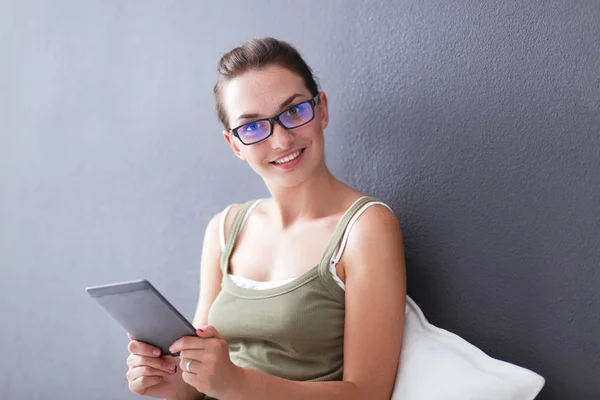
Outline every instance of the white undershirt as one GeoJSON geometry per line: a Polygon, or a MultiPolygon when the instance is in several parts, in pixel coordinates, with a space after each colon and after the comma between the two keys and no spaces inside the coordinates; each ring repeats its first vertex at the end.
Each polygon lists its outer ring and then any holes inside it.
{"type": "MultiPolygon", "coordinates": [[[[336,270],[336,266],[341,257],[347,241],[351,228],[362,213],[371,206],[377,204],[384,206],[393,212],[389,206],[381,202],[373,201],[362,206],[356,213],[349,222],[345,230],[338,252],[333,255],[329,264],[329,270],[338,285],[345,290],[344,282],[338,276],[336,270]]],[[[286,284],[297,278],[275,281],[257,281],[238,276],[232,274],[228,274],[232,281],[238,286],[243,288],[261,290],[275,288],[286,284]]],[[[225,251],[225,219],[231,207],[231,204],[224,211],[221,217],[219,230],[220,232],[220,246],[222,251],[225,251]]],[[[242,226],[248,218],[251,212],[258,204],[263,199],[257,199],[251,206],[245,216],[242,226]]],[[[360,197],[355,203],[362,199],[360,197]]]]}

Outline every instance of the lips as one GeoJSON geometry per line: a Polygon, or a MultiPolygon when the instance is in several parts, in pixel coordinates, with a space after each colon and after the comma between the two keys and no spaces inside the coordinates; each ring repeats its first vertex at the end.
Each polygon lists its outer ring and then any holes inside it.
{"type": "Polygon", "coordinates": [[[279,157],[275,160],[270,162],[270,163],[278,165],[281,165],[286,163],[292,161],[301,155],[305,149],[303,147],[302,149],[298,149],[287,153],[279,157]]]}

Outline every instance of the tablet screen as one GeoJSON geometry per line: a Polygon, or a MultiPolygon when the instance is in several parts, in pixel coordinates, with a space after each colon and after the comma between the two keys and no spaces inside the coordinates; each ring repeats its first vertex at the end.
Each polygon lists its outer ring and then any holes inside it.
{"type": "Polygon", "coordinates": [[[140,280],[86,288],[87,292],[128,332],[138,340],[151,344],[160,348],[164,354],[169,354],[168,349],[173,342],[183,336],[190,335],[195,335],[195,329],[148,281],[140,280]]]}

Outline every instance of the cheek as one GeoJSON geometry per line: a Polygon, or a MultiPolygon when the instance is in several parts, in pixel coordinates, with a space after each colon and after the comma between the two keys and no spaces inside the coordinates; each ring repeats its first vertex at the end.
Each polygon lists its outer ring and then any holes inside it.
{"type": "Polygon", "coordinates": [[[311,141],[318,141],[322,139],[323,135],[322,130],[320,130],[318,126],[313,126],[310,124],[305,127],[298,128],[297,135],[297,139],[311,141]]]}
{"type": "Polygon", "coordinates": [[[324,135],[322,130],[317,130],[319,131],[312,131],[310,139],[314,146],[318,146],[322,149],[324,145],[324,135]]]}
{"type": "Polygon", "coordinates": [[[246,161],[252,164],[262,164],[267,155],[268,149],[265,149],[265,146],[261,145],[262,144],[252,145],[246,149],[242,150],[242,154],[246,161]]]}

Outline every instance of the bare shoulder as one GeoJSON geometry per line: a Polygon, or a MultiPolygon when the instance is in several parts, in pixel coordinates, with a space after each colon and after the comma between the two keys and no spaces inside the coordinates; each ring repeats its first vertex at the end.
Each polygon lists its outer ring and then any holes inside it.
{"type": "Polygon", "coordinates": [[[224,224],[223,228],[224,228],[225,237],[227,237],[228,232],[231,225],[235,217],[235,216],[243,205],[243,204],[234,203],[226,207],[211,217],[206,229],[205,235],[205,239],[212,239],[215,243],[219,243],[219,237],[221,233],[221,224],[224,224]],[[225,217],[225,220],[222,219],[225,217]]]}
{"type": "Polygon", "coordinates": [[[240,203],[234,203],[229,207],[219,213],[218,216],[219,220],[221,220],[224,213],[227,212],[224,222],[224,233],[226,239],[229,233],[229,229],[231,226],[235,217],[242,207],[244,205],[240,203]]]}
{"type": "Polygon", "coordinates": [[[202,253],[202,268],[216,269],[219,270],[218,260],[220,259],[222,253],[221,242],[222,229],[224,229],[226,239],[228,230],[235,216],[242,205],[240,204],[233,204],[225,208],[220,211],[213,216],[208,223],[204,235],[204,241],[202,253]]]}
{"type": "Polygon", "coordinates": [[[387,207],[380,204],[374,204],[366,209],[356,221],[350,233],[349,240],[360,241],[368,240],[367,241],[387,235],[401,235],[401,227],[400,222],[394,213],[387,207]]]}
{"type": "Polygon", "coordinates": [[[366,209],[356,221],[349,234],[345,253],[346,263],[345,261],[346,268],[354,264],[358,268],[372,264],[370,263],[365,263],[366,259],[371,259],[392,258],[397,262],[403,260],[404,255],[402,231],[400,222],[396,216],[391,210],[384,206],[379,204],[375,204],[366,209]],[[359,261],[355,263],[351,261],[359,261]]]}

